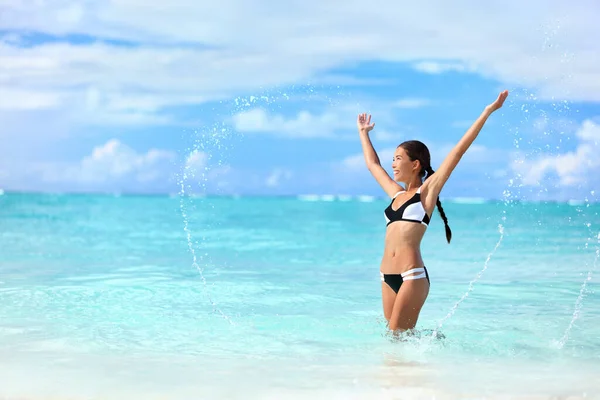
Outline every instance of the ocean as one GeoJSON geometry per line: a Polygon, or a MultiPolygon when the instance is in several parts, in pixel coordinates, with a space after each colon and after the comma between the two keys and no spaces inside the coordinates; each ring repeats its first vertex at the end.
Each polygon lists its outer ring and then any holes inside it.
{"type": "Polygon", "coordinates": [[[367,399],[600,398],[600,243],[600,204],[500,201],[442,200],[454,236],[450,245],[445,240],[443,223],[436,210],[422,244],[422,253],[431,278],[431,290],[414,333],[397,337],[388,334],[383,317],[379,273],[385,230],[383,211],[389,200],[371,197],[304,196],[292,197],[218,197],[3,193],[0,198],[0,398],[59,399],[367,399]]]}

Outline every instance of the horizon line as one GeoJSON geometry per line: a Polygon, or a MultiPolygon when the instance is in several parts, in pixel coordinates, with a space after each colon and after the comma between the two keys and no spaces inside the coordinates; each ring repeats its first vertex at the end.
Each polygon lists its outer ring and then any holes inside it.
{"type": "MultiPolygon", "coordinates": [[[[382,200],[389,199],[384,195],[360,194],[351,195],[349,194],[319,194],[315,193],[281,194],[264,194],[248,193],[244,194],[238,193],[231,193],[227,194],[214,192],[210,193],[186,193],[182,195],[180,192],[137,192],[133,191],[129,192],[109,191],[63,191],[23,190],[6,190],[0,189],[0,196],[5,195],[47,195],[66,196],[70,195],[89,196],[136,197],[160,197],[173,198],[177,197],[200,198],[289,198],[312,201],[340,201],[361,200],[365,201],[382,200]]],[[[535,203],[535,204],[546,203],[554,203],[575,205],[596,204],[600,202],[600,199],[595,201],[587,201],[584,199],[576,199],[560,200],[556,199],[534,200],[521,198],[517,199],[487,198],[476,196],[471,197],[465,196],[459,196],[455,197],[440,197],[440,201],[444,201],[459,204],[480,204],[502,202],[535,203]]]]}

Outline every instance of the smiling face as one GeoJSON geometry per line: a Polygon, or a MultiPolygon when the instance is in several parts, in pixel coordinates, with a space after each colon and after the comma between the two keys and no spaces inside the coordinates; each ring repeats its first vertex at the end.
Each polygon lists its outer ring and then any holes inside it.
{"type": "Polygon", "coordinates": [[[413,181],[414,179],[419,173],[421,169],[421,164],[419,160],[411,160],[406,150],[402,147],[397,147],[396,151],[395,151],[392,164],[393,175],[394,181],[406,183],[413,181]]]}

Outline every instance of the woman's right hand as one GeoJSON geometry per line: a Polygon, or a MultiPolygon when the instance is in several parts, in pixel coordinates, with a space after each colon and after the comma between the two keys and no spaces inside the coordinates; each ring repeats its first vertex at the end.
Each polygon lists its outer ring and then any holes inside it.
{"type": "Polygon", "coordinates": [[[366,116],[368,115],[366,113],[360,114],[359,113],[357,120],[357,125],[359,132],[362,132],[367,133],[373,129],[375,125],[375,123],[371,123],[371,115],[366,116]]]}

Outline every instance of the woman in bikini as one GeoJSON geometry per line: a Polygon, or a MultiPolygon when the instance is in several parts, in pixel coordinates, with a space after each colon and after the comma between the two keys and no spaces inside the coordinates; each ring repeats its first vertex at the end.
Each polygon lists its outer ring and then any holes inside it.
{"type": "Polygon", "coordinates": [[[401,143],[396,150],[392,161],[393,179],[389,176],[382,166],[369,138],[369,132],[375,127],[370,115],[359,114],[357,124],[366,164],[370,172],[391,199],[389,206],[384,210],[385,220],[387,224],[384,251],[380,269],[382,288],[383,311],[390,331],[399,332],[414,329],[422,307],[428,295],[430,284],[429,275],[420,254],[420,244],[436,205],[445,225],[446,237],[449,244],[451,237],[451,233],[446,216],[439,199],[439,195],[446,182],[462,157],[478,135],[490,115],[501,107],[508,95],[508,91],[503,91],[494,102],[488,105],[458,143],[447,156],[435,173],[431,166],[429,149],[420,141],[412,140],[401,143]],[[403,188],[398,182],[405,183],[403,188]]]}

